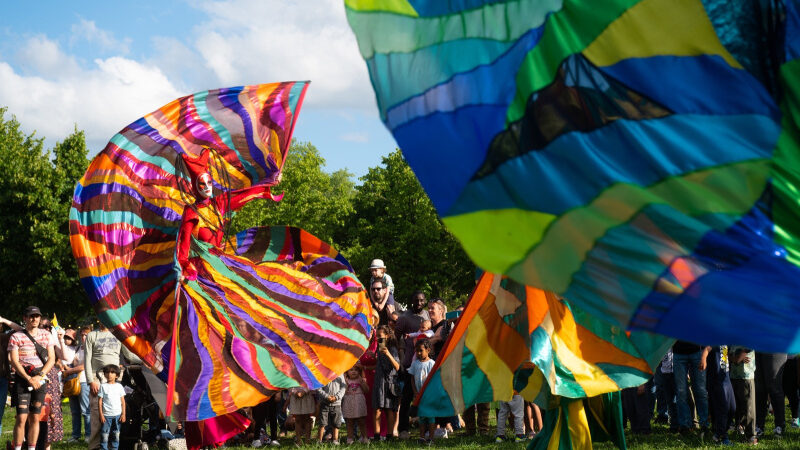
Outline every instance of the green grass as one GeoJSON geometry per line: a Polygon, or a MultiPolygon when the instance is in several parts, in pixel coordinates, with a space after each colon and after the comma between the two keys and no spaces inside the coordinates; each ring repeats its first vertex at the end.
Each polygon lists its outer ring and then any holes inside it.
{"type": "MultiPolygon", "coordinates": [[[[660,449],[712,448],[717,447],[707,437],[704,441],[698,434],[683,436],[670,433],[665,425],[654,425],[652,434],[646,436],[634,435],[627,433],[628,448],[645,450],[660,449]]],[[[495,445],[493,437],[465,437],[458,431],[454,437],[446,440],[436,440],[434,447],[439,448],[470,449],[484,448],[490,446],[494,448],[523,448],[523,444],[505,443],[495,445]]],[[[766,429],[770,431],[759,440],[758,449],[800,449],[800,429],[788,428],[781,439],[772,434],[772,416],[768,416],[766,429]]],[[[382,449],[397,448],[419,448],[415,433],[415,438],[407,441],[384,442],[369,444],[370,448],[382,449]]],[[[4,446],[6,441],[11,439],[11,430],[14,420],[14,409],[7,407],[3,417],[2,438],[0,445],[4,446]]],[[[77,450],[87,448],[85,443],[68,444],[61,442],[53,445],[51,450],[77,450]]],[[[71,418],[69,412],[69,406],[65,403],[63,407],[65,438],[69,438],[71,427],[71,418]]],[[[738,436],[731,436],[735,445],[729,448],[751,448],[742,444],[738,436]]],[[[594,447],[598,449],[608,450],[616,448],[608,443],[596,443],[594,447]]],[[[293,446],[292,437],[280,438],[282,447],[293,446]]],[[[231,446],[225,448],[241,450],[249,449],[249,446],[231,446]]],[[[321,448],[316,445],[307,445],[302,448],[321,448]]],[[[344,437],[346,433],[343,426],[340,437],[344,437]]],[[[354,448],[368,448],[364,445],[355,445],[354,448]]],[[[328,448],[335,448],[330,445],[324,445],[328,448]]],[[[791,416],[787,412],[787,418],[791,416]]]]}

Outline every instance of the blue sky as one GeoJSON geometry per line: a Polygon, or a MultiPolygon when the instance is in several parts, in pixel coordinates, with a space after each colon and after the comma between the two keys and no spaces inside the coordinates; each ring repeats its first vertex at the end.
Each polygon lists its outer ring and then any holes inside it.
{"type": "Polygon", "coordinates": [[[366,68],[345,18],[343,0],[284,0],[154,1],[120,2],[43,0],[35,2],[4,2],[0,26],[0,104],[18,119],[26,132],[45,138],[48,147],[67,136],[75,126],[85,131],[91,153],[99,152],[112,135],[137,118],[178,97],[207,89],[287,80],[308,79],[312,80],[294,135],[297,139],[315,144],[327,162],[327,170],[346,168],[358,176],[380,163],[382,157],[395,149],[396,144],[379,119],[366,68]]]}

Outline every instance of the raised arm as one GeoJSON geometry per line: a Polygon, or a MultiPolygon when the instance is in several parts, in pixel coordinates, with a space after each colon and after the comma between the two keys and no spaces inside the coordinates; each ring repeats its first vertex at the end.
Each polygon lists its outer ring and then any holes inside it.
{"type": "MultiPolygon", "coordinates": [[[[271,193],[271,188],[275,183],[270,184],[261,184],[242,189],[231,191],[230,196],[230,207],[232,211],[236,211],[252,200],[264,198],[266,199],[270,199],[276,202],[282,200],[283,194],[276,196],[271,193]]],[[[222,201],[223,197],[217,197],[217,201],[222,201]]]]}

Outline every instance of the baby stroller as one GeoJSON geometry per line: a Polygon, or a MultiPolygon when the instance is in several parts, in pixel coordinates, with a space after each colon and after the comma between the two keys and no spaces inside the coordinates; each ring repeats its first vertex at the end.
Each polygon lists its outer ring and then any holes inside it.
{"type": "Polygon", "coordinates": [[[160,428],[163,428],[163,421],[159,416],[159,408],[142,373],[143,366],[139,365],[131,365],[126,367],[121,383],[126,389],[126,422],[121,424],[120,437],[120,450],[147,450],[151,447],[167,448],[166,442],[160,442],[160,428]]]}

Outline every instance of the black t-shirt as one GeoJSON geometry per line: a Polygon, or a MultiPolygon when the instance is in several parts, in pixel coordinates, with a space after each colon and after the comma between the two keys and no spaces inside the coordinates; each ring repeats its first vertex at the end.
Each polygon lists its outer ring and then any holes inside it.
{"type": "Polygon", "coordinates": [[[679,341],[674,342],[672,349],[674,354],[679,354],[683,355],[692,354],[702,350],[703,346],[695,344],[690,342],[684,341],[679,341]]]}

